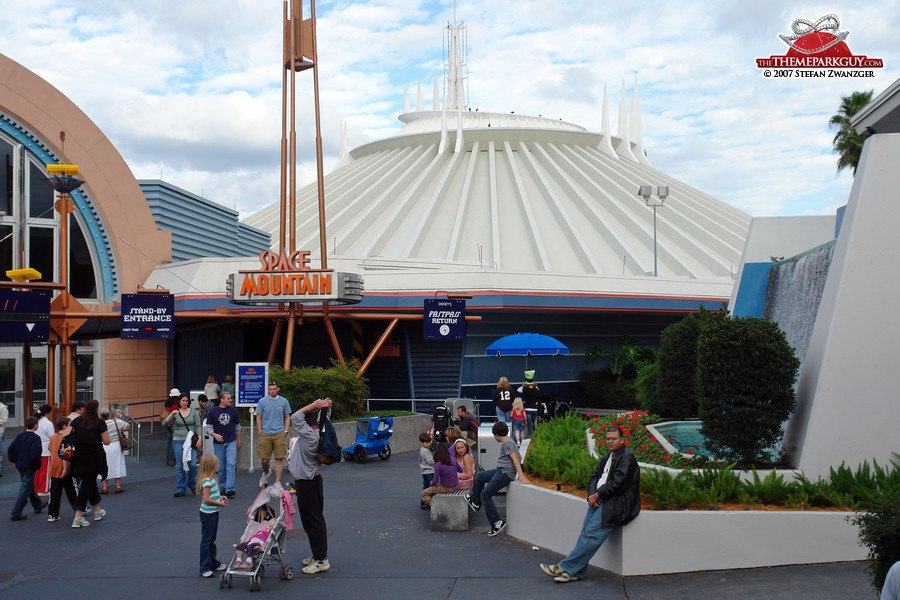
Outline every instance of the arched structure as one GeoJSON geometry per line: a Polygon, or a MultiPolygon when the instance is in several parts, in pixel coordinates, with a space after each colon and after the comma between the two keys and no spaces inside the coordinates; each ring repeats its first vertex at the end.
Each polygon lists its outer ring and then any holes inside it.
{"type": "MultiPolygon", "coordinates": [[[[158,229],[147,203],[127,164],[105,135],[72,101],[42,78],[7,57],[0,55],[0,161],[5,165],[0,177],[0,272],[25,266],[40,267],[44,281],[59,281],[60,215],[53,209],[54,193],[42,180],[46,175],[46,164],[77,164],[85,184],[72,194],[76,209],[69,221],[70,292],[91,312],[110,313],[122,293],[134,293],[156,266],[171,259],[171,232],[158,229]],[[66,132],[64,149],[60,139],[60,132],[66,132]]],[[[163,397],[167,380],[167,345],[158,341],[124,342],[118,339],[88,340],[78,347],[77,383],[80,396],[111,400],[163,397]]],[[[21,348],[13,343],[0,345],[0,394],[11,408],[12,425],[22,422],[21,398],[13,398],[25,372],[21,348]]],[[[34,346],[32,360],[36,404],[59,399],[42,378],[48,361],[55,359],[45,346],[34,346]]]]}

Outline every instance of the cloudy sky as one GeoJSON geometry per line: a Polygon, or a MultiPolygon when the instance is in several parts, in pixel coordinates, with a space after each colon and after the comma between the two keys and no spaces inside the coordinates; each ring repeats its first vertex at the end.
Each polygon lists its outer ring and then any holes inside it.
{"type": "MultiPolygon", "coordinates": [[[[598,132],[600,128],[603,85],[608,84],[613,132],[623,78],[630,101],[635,74],[638,79],[645,147],[655,167],[754,216],[828,214],[845,202],[853,179],[847,172],[836,177],[828,119],[838,108],[841,96],[863,88],[880,92],[898,77],[900,5],[896,0],[823,4],[782,0],[708,1],[493,0],[478,2],[460,0],[456,14],[466,25],[469,106],[486,110],[558,117],[598,132]],[[765,79],[753,59],[787,51],[777,34],[787,33],[798,16],[813,21],[830,12],[838,15],[852,52],[885,59],[874,79],[765,79]]],[[[114,0],[0,0],[4,24],[0,52],[47,79],[86,112],[118,148],[137,178],[160,178],[248,215],[277,200],[280,141],[282,1],[270,0],[147,0],[137,3],[114,0]]],[[[405,83],[415,106],[416,84],[421,76],[426,108],[431,106],[434,70],[441,72],[445,55],[443,27],[453,18],[453,1],[377,0],[366,2],[321,0],[317,2],[319,73],[326,174],[338,160],[341,122],[348,123],[352,145],[392,135],[398,128],[405,83]]],[[[298,153],[301,184],[314,180],[314,130],[311,71],[298,75],[298,153]]]]}

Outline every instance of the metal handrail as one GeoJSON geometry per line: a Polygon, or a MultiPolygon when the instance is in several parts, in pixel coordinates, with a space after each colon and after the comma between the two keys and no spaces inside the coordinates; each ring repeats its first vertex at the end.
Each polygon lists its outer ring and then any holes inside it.
{"type": "MultiPolygon", "coordinates": [[[[129,431],[132,442],[131,455],[135,457],[136,462],[140,462],[141,446],[141,423],[135,419],[129,416],[122,417],[131,427],[130,431],[129,431]]],[[[124,434],[127,432],[121,432],[124,434]]]]}

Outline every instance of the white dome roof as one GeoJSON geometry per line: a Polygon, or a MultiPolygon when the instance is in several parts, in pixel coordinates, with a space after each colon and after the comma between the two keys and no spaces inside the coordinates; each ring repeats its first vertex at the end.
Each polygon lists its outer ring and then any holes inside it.
{"type": "MultiPolygon", "coordinates": [[[[341,163],[324,181],[327,246],[330,258],[406,262],[419,268],[428,263],[443,271],[469,267],[520,274],[544,273],[628,277],[654,275],[654,235],[653,212],[636,193],[641,185],[669,186],[669,196],[658,212],[658,279],[731,280],[738,267],[751,217],[654,169],[645,155],[636,82],[629,121],[623,81],[617,137],[611,136],[605,88],[602,131],[594,134],[575,124],[538,117],[465,110],[462,60],[459,50],[459,32],[464,26],[448,26],[451,49],[443,110],[438,110],[436,74],[433,110],[424,111],[420,84],[415,111],[410,111],[405,89],[401,131],[396,136],[343,151],[341,163]]],[[[296,248],[319,252],[317,188],[315,183],[298,190],[296,248]]],[[[245,219],[247,224],[270,232],[277,251],[280,206],[276,203],[245,219]]]]}
{"type": "MultiPolygon", "coordinates": [[[[325,179],[327,248],[334,256],[367,257],[461,263],[508,271],[619,275],[653,274],[653,213],[636,193],[640,185],[669,185],[669,196],[658,213],[658,257],[660,277],[730,278],[739,263],[751,217],[646,165],[601,151],[605,137],[568,123],[535,117],[477,112],[447,112],[447,125],[442,134],[440,110],[401,115],[404,126],[397,136],[358,147],[325,179]],[[462,115],[462,144],[457,152],[457,117],[462,115]]],[[[314,183],[297,192],[297,247],[318,251],[317,187],[314,183]]],[[[247,218],[247,225],[277,232],[279,208],[276,203],[247,218]]],[[[621,139],[610,137],[614,149],[622,145],[621,139]]]]}

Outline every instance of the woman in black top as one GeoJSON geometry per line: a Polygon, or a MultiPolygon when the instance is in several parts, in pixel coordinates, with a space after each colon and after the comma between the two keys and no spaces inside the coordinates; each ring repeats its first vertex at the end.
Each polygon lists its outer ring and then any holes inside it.
{"type": "Polygon", "coordinates": [[[105,480],[107,472],[106,454],[103,446],[111,442],[105,421],[99,417],[99,402],[92,398],[86,404],[82,415],[74,420],[71,425],[76,435],[75,454],[71,463],[72,475],[80,480],[79,492],[74,506],[75,516],[72,527],[76,528],[85,527],[91,524],[83,515],[88,503],[93,507],[94,521],[100,521],[107,512],[99,506],[101,497],[97,488],[97,478],[99,474],[105,480]]]}

